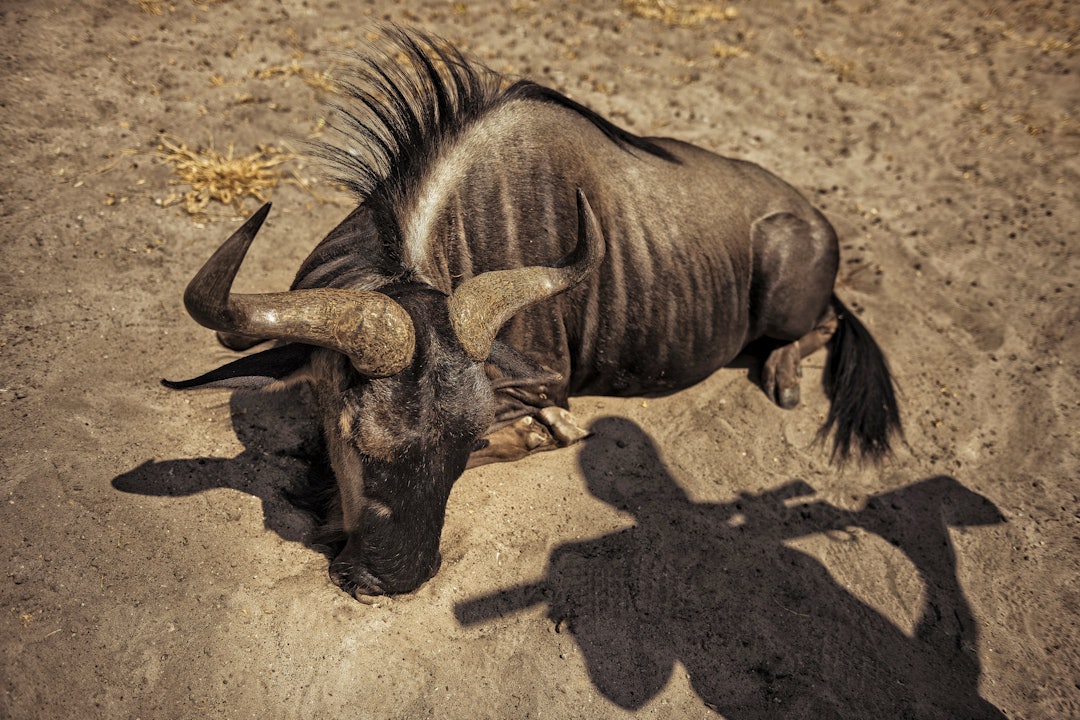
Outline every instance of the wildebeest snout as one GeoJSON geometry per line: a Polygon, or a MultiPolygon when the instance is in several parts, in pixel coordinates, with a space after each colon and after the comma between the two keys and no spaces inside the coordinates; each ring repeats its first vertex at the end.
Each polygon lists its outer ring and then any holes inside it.
{"type": "Polygon", "coordinates": [[[353,597],[388,595],[407,593],[414,591],[437,573],[441,566],[441,555],[436,548],[433,552],[407,557],[394,558],[390,562],[376,557],[364,557],[363,553],[355,549],[358,544],[350,541],[330,565],[329,572],[332,581],[344,591],[353,597]]]}

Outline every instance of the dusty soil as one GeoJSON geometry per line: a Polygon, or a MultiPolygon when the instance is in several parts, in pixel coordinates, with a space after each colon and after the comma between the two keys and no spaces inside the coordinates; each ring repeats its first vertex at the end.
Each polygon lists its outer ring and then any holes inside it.
{"type": "MultiPolygon", "coordinates": [[[[734,2],[728,5],[469,0],[198,2],[92,2],[0,4],[0,130],[4,151],[0,190],[0,717],[260,718],[783,717],[1080,717],[1080,584],[1078,580],[1078,298],[1080,5],[1068,2],[734,2]],[[188,214],[179,182],[159,150],[161,132],[193,149],[300,152],[306,139],[322,132],[333,97],[325,78],[380,18],[405,22],[448,37],[494,68],[546,82],[640,134],[667,134],[770,167],[814,198],[843,235],[842,293],[885,347],[902,389],[907,439],[884,467],[835,469],[813,438],[825,407],[818,356],[807,362],[803,405],[790,412],[771,407],[746,366],[726,369],[686,392],[650,399],[576,398],[571,408],[596,431],[582,446],[466,473],[450,498],[440,574],[414,594],[362,605],[332,586],[309,519],[280,496],[308,473],[311,401],[302,391],[269,396],[166,392],[158,378],[194,375],[228,357],[184,312],[180,295],[191,274],[238,222],[233,207],[210,201],[199,217],[188,214]]],[[[316,164],[299,156],[281,165],[274,212],[238,282],[242,290],[284,290],[302,257],[349,209],[316,164]]]]}

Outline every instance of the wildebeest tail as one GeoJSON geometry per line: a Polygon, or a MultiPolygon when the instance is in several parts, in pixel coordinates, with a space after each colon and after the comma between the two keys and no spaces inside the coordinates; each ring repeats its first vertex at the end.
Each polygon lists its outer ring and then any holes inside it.
{"type": "Polygon", "coordinates": [[[834,433],[832,459],[842,464],[850,458],[853,449],[857,449],[861,458],[878,461],[890,452],[891,436],[903,433],[894,383],[885,356],[869,332],[853,313],[833,294],[831,302],[838,319],[837,329],[831,339],[823,379],[825,392],[831,403],[827,418],[819,433],[823,439],[830,432],[834,433]]]}

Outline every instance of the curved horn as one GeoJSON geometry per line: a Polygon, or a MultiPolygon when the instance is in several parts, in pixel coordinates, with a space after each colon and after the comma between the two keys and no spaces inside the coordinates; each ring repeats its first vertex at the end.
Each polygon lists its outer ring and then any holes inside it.
{"type": "Polygon", "coordinates": [[[225,241],[190,282],[184,294],[185,305],[190,315],[200,324],[217,331],[256,337],[301,342],[335,350],[348,356],[359,373],[372,377],[384,377],[398,373],[411,362],[415,347],[415,334],[411,318],[403,308],[388,296],[372,291],[315,288],[268,294],[231,294],[231,286],[248,249],[270,210],[270,203],[266,203],[225,241]]]}
{"type": "Polygon", "coordinates": [[[554,296],[579,284],[599,267],[605,255],[605,241],[599,224],[583,191],[579,188],[577,192],[578,228],[577,246],[571,253],[550,266],[536,266],[482,273],[464,282],[453,294],[450,300],[450,318],[458,338],[470,358],[481,362],[488,357],[493,342],[502,325],[525,307],[554,296]]]}

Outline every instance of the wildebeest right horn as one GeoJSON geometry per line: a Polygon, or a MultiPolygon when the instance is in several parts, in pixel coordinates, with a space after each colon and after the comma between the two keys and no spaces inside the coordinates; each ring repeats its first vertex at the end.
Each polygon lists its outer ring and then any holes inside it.
{"type": "Polygon", "coordinates": [[[264,294],[231,294],[231,286],[250,245],[269,212],[271,203],[267,203],[226,240],[190,282],[185,292],[184,301],[189,314],[200,324],[218,331],[260,338],[300,342],[332,349],[347,355],[358,372],[370,377],[385,377],[398,373],[411,362],[415,348],[415,332],[411,318],[401,306],[386,295],[371,291],[316,288],[264,294]]]}
{"type": "Polygon", "coordinates": [[[485,360],[490,353],[493,342],[502,325],[524,308],[572,288],[589,276],[600,266],[605,254],[605,240],[598,221],[583,191],[579,188],[577,192],[578,236],[577,245],[571,253],[551,266],[537,266],[486,272],[469,279],[456,289],[450,300],[450,318],[458,338],[469,357],[478,361],[485,360]]]}

